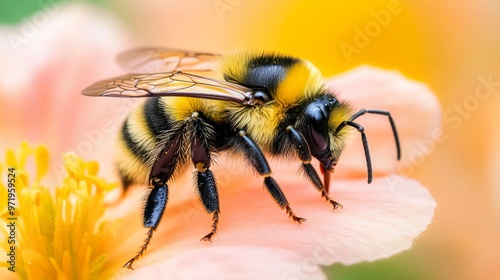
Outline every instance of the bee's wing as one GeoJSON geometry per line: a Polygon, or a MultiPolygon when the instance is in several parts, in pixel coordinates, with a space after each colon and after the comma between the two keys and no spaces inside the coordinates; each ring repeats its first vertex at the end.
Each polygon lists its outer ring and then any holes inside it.
{"type": "Polygon", "coordinates": [[[117,59],[120,66],[129,72],[138,73],[148,73],[171,72],[191,70],[204,71],[213,71],[215,67],[214,67],[216,55],[212,53],[196,52],[164,48],[155,48],[149,47],[147,48],[143,48],[133,49],[123,53],[118,56],[117,59]]]}
{"type": "Polygon", "coordinates": [[[180,96],[201,98],[232,101],[244,104],[249,104],[253,90],[238,84],[228,82],[179,71],[180,72],[168,73],[140,74],[129,74],[109,79],[96,82],[83,90],[81,94],[89,96],[133,97],[170,96],[180,96]]]}

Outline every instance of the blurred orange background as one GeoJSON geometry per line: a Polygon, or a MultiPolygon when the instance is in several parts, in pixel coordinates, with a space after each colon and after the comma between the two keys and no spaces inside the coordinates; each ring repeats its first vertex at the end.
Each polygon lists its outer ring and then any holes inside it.
{"type": "Polygon", "coordinates": [[[337,279],[500,279],[500,175],[496,171],[500,165],[500,130],[498,130],[500,101],[500,1],[491,0],[467,1],[418,1],[402,0],[328,1],[196,0],[188,1],[172,0],[168,1],[96,0],[102,8],[120,19],[141,46],[163,46],[194,50],[218,52],[236,48],[262,49],[279,51],[310,60],[328,77],[363,64],[399,71],[410,78],[426,83],[437,95],[443,110],[443,142],[431,142],[428,148],[431,152],[429,157],[405,170],[406,175],[417,179],[430,189],[438,204],[434,221],[418,240],[412,250],[386,260],[347,267],[336,265],[325,269],[328,275],[337,279]]]}

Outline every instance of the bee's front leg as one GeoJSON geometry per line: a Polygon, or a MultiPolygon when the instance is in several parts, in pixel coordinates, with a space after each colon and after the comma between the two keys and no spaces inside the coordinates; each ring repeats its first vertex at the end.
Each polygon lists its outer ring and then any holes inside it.
{"type": "Polygon", "coordinates": [[[307,177],[314,186],[320,191],[322,195],[327,201],[333,205],[334,209],[337,209],[340,205],[340,207],[344,207],[341,204],[335,201],[329,196],[328,191],[324,186],[330,182],[325,182],[325,185],[321,181],[319,176],[311,164],[312,156],[307,142],[302,134],[297,130],[291,126],[288,126],[286,129],[290,140],[296,151],[299,157],[302,162],[302,168],[307,177]]]}

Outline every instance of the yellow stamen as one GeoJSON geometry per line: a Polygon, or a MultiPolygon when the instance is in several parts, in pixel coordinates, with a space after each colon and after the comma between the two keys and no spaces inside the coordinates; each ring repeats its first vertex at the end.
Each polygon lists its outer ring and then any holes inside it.
{"type": "Polygon", "coordinates": [[[109,278],[121,268],[122,260],[109,260],[109,244],[119,226],[119,222],[102,220],[105,210],[103,200],[107,193],[119,184],[109,183],[98,176],[99,166],[97,162],[86,162],[76,155],[71,153],[64,155],[64,163],[67,174],[55,191],[55,197],[41,182],[49,169],[49,153],[45,147],[40,146],[33,148],[24,142],[17,153],[12,150],[7,151],[5,164],[0,162],[0,219],[0,255],[6,256],[15,246],[15,266],[4,261],[0,262],[0,268],[14,270],[22,279],[98,279],[109,278]],[[5,172],[14,174],[16,183],[9,185],[5,172]],[[11,233],[7,225],[13,222],[15,226],[15,238],[9,240],[11,233]],[[34,156],[35,172],[30,171],[27,164],[34,156]],[[17,199],[9,205],[8,196],[12,191],[17,199]],[[15,211],[8,207],[14,205],[15,211]]]}

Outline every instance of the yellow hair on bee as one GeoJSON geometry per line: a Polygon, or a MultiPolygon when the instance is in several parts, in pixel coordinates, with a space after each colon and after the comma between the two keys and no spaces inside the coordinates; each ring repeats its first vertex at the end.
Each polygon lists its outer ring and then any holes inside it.
{"type": "Polygon", "coordinates": [[[339,126],[343,121],[349,120],[349,119],[352,114],[352,109],[347,103],[341,102],[340,103],[336,109],[332,111],[329,120],[329,127],[333,127],[335,128],[339,126]]]}
{"type": "Polygon", "coordinates": [[[263,150],[268,152],[267,148],[271,146],[276,137],[276,129],[285,117],[285,112],[281,109],[281,105],[275,103],[264,106],[258,106],[243,108],[241,106],[237,107],[229,107],[229,109],[232,113],[230,121],[233,125],[235,127],[245,128],[248,135],[250,135],[256,143],[258,143],[263,150]]]}
{"type": "MultiPolygon", "coordinates": [[[[123,134],[120,133],[116,141],[115,158],[116,165],[122,176],[132,178],[134,178],[134,182],[139,183],[147,183],[147,177],[150,171],[150,166],[144,164],[135,152],[131,150],[124,138],[123,134]]],[[[124,124],[132,141],[137,144],[137,148],[147,151],[153,151],[158,144],[155,136],[148,125],[146,119],[146,115],[144,112],[146,102],[142,102],[130,113],[124,124]]]]}
{"type": "Polygon", "coordinates": [[[254,57],[253,53],[239,51],[237,50],[228,52],[223,55],[219,56],[219,69],[218,69],[220,73],[224,73],[230,78],[234,79],[238,81],[242,80],[246,74],[248,69],[248,63],[251,58],[254,57]]]}
{"type": "Polygon", "coordinates": [[[164,109],[167,115],[171,117],[175,121],[183,121],[190,117],[191,117],[192,113],[200,110],[204,108],[205,106],[204,100],[199,98],[177,97],[170,97],[166,98],[161,98],[164,105],[164,109]]]}
{"type": "Polygon", "coordinates": [[[149,172],[150,174],[151,167],[144,164],[139,160],[136,154],[129,149],[124,139],[123,139],[121,135],[116,139],[115,152],[115,162],[118,169],[123,177],[134,178],[134,182],[141,183],[147,183],[149,172]]]}
{"type": "Polygon", "coordinates": [[[150,130],[148,126],[145,118],[144,109],[145,102],[143,102],[134,110],[130,114],[126,122],[127,127],[130,133],[131,138],[136,142],[144,149],[153,149],[156,144],[155,137],[150,130]]]}
{"type": "MultiPolygon", "coordinates": [[[[332,111],[328,121],[329,127],[333,128],[337,128],[342,122],[348,120],[352,114],[352,110],[348,103],[341,102],[336,109],[332,111]]],[[[335,135],[335,137],[330,137],[330,141],[335,150],[339,152],[342,150],[345,145],[345,141],[347,137],[351,132],[353,128],[346,126],[335,135]]],[[[330,134],[331,136],[334,134],[330,134]]]]}
{"type": "Polygon", "coordinates": [[[177,97],[170,97],[166,98],[162,98],[166,114],[171,117],[175,121],[183,121],[192,116],[193,112],[199,112],[203,114],[207,117],[218,122],[225,120],[222,111],[223,111],[227,102],[223,101],[205,99],[199,98],[177,97]]]}
{"type": "Polygon", "coordinates": [[[221,73],[224,73],[224,79],[238,83],[244,83],[251,68],[257,66],[253,63],[266,67],[272,65],[280,65],[282,68],[273,73],[277,75],[283,74],[282,78],[277,81],[277,88],[269,88],[270,94],[274,95],[274,100],[263,106],[259,105],[251,107],[239,104],[225,103],[227,111],[231,112],[229,121],[231,122],[233,127],[243,128],[264,151],[271,147],[277,136],[277,127],[282,123],[286,116],[288,110],[308,98],[313,98],[315,94],[322,92],[322,79],[320,71],[307,61],[277,54],[262,52],[248,52],[234,51],[225,54],[219,58],[221,73]]]}
{"type": "Polygon", "coordinates": [[[286,77],[282,80],[277,89],[275,95],[276,101],[280,103],[285,107],[293,106],[303,98],[319,92],[322,86],[322,79],[320,71],[307,61],[301,60],[299,64],[298,62],[288,69],[286,77]]]}

